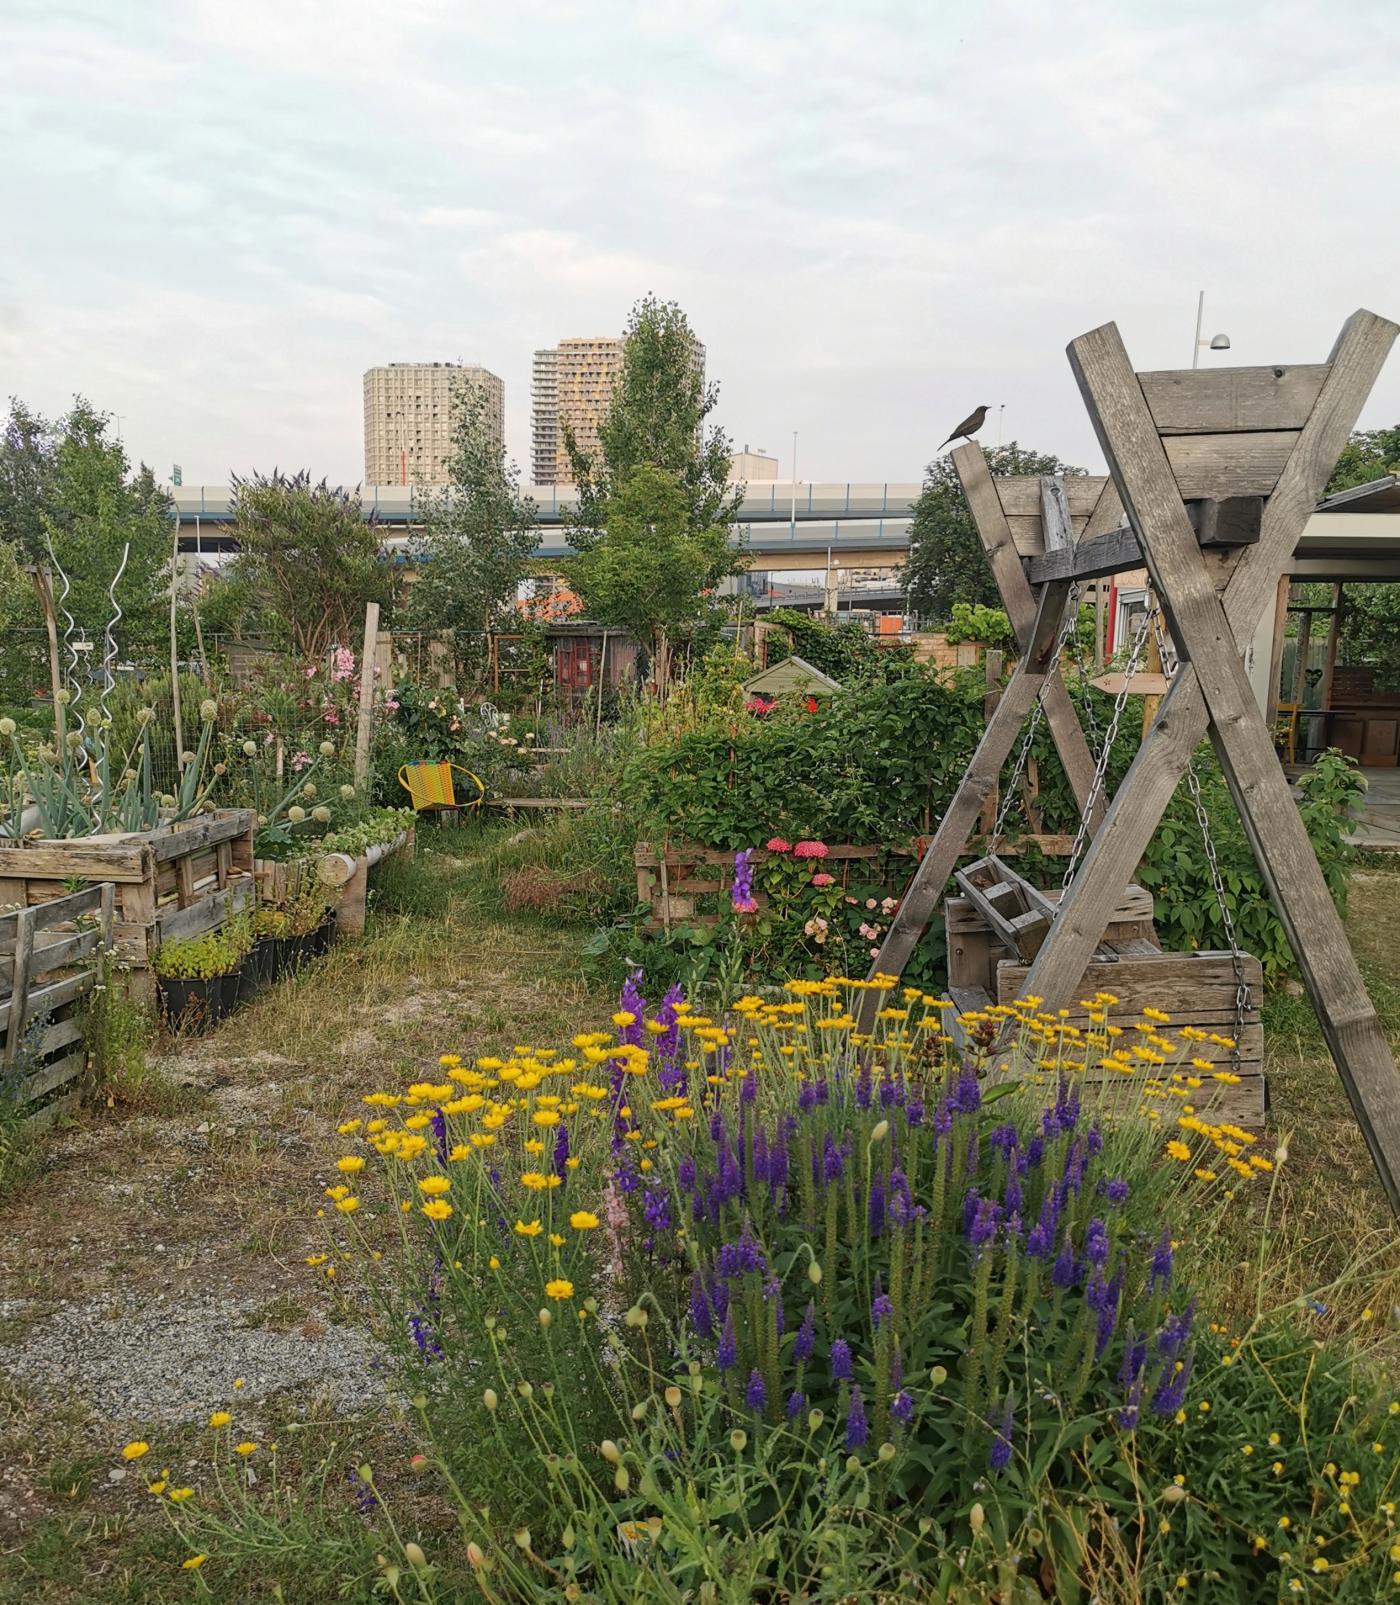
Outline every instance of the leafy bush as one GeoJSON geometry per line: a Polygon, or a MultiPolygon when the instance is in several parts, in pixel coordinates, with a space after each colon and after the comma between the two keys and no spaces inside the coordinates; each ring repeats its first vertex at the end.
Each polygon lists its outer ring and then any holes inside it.
{"type": "Polygon", "coordinates": [[[952,606],[950,621],[945,628],[945,638],[949,644],[976,642],[995,648],[1005,647],[1012,643],[1013,635],[1008,617],[1004,610],[978,603],[958,602],[952,606]]]}
{"type": "MultiPolygon", "coordinates": [[[[495,1600],[877,1598],[1164,1601],[1182,1595],[1247,1605],[1295,1592],[1341,1601],[1373,1600],[1390,1581],[1400,1404],[1379,1397],[1342,1348],[1322,1349],[1288,1310],[1231,1335],[1202,1305],[1197,1277],[1221,1214],[1245,1188],[1271,1189],[1276,1168],[1245,1132],[1170,1103],[1172,1091],[1191,1096],[1189,1031],[1171,1038],[1152,1010],[1137,1025],[1161,1061],[1123,1077],[1105,1052],[1106,1087],[1080,1078],[1114,1039],[1019,1010],[1018,1082],[990,1086],[950,1052],[941,1004],[912,988],[881,1009],[874,1044],[852,1037],[862,982],[825,980],[740,999],[723,1022],[698,1015],[673,993],[654,1010],[629,986],[610,1032],[581,1032],[567,1055],[522,1046],[506,1058],[444,1056],[434,1078],[368,1094],[366,1112],[341,1123],[340,1179],[327,1190],[330,1240],[311,1268],[343,1277],[349,1261],[372,1297],[399,1393],[414,1400],[437,1495],[450,1506],[470,1563],[495,1600]],[[1181,1109],[1167,1144],[1153,1124],[1109,1119],[1124,1097],[1181,1109]]],[[[171,1514],[199,1549],[233,1541],[218,1504],[189,1500],[171,1514]]],[[[421,1600],[460,1598],[426,1550],[392,1529],[421,1600]]],[[[355,1473],[374,1505],[386,1498],[368,1466],[355,1473]]]]}
{"type": "Polygon", "coordinates": [[[236,938],[223,932],[207,932],[197,937],[164,941],[151,958],[151,967],[158,976],[190,980],[207,980],[234,973],[241,963],[244,949],[236,938]]]}
{"type": "Polygon", "coordinates": [[[834,624],[792,609],[778,608],[765,614],[765,622],[783,633],[776,637],[769,633],[768,664],[779,662],[791,652],[847,686],[904,672],[913,660],[911,650],[903,645],[882,648],[862,625],[852,621],[834,624]]]}

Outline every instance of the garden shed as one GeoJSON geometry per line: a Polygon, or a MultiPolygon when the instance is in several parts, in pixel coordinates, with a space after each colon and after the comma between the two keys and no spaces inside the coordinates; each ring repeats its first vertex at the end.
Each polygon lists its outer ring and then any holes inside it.
{"type": "Polygon", "coordinates": [[[759,671],[744,682],[743,689],[746,695],[752,697],[773,698],[787,694],[825,696],[841,689],[840,683],[801,657],[793,654],[759,671]]]}

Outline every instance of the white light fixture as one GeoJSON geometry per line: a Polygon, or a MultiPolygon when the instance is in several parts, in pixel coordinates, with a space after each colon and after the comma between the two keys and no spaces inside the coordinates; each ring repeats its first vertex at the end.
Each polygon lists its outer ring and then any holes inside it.
{"type": "Polygon", "coordinates": [[[1196,368],[1199,364],[1199,353],[1202,348],[1218,351],[1229,350],[1231,346],[1230,337],[1223,333],[1217,333],[1208,340],[1202,340],[1201,333],[1203,320],[1204,294],[1203,289],[1199,294],[1192,367],[1196,368]]]}

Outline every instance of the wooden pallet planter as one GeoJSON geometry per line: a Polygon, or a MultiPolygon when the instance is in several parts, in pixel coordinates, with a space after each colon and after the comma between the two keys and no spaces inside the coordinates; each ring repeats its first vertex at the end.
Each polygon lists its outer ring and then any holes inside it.
{"type": "MultiPolygon", "coordinates": [[[[732,887],[734,851],[670,842],[662,851],[650,844],[638,843],[634,850],[638,903],[649,905],[652,914],[644,923],[647,929],[669,928],[672,924],[715,925],[721,916],[718,912],[701,912],[697,907],[697,899],[728,893],[732,887]]],[[[813,873],[821,871],[833,875],[844,888],[848,884],[852,870],[860,864],[888,857],[916,859],[920,850],[917,841],[900,846],[828,845],[826,857],[808,860],[813,873]]],[[[751,863],[757,866],[775,857],[786,857],[761,848],[751,851],[751,863]]],[[[767,906],[767,894],[755,889],[755,901],[759,908],[767,906]]]]}
{"type": "Polygon", "coordinates": [[[82,1012],[97,980],[99,958],[111,945],[115,905],[114,886],[109,882],[0,916],[0,1095],[30,1125],[47,1125],[77,1100],[76,1083],[86,1065],[82,1012]]]}
{"type": "Polygon", "coordinates": [[[343,935],[362,935],[365,927],[369,870],[397,853],[411,858],[415,850],[415,828],[410,826],[392,840],[374,845],[358,856],[345,853],[330,853],[321,856],[315,863],[317,877],[325,887],[340,889],[340,898],[337,911],[337,932],[343,935]]]}
{"type": "Polygon", "coordinates": [[[113,948],[132,995],[149,1002],[155,990],[148,963],[163,940],[191,938],[221,927],[231,915],[251,905],[254,894],[252,849],[255,815],[250,809],[227,809],[147,831],[69,839],[41,839],[0,845],[0,906],[34,907],[67,895],[74,881],[114,883],[115,915],[113,948]]]}
{"type": "Polygon", "coordinates": [[[257,901],[261,903],[282,904],[292,901],[300,895],[306,883],[314,875],[316,860],[308,856],[286,860],[254,859],[253,870],[257,901]]]}

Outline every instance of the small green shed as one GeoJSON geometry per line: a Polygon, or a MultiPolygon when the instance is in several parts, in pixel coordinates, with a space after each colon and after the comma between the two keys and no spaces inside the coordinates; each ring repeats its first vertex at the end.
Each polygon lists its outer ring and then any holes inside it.
{"type": "Polygon", "coordinates": [[[743,689],[747,695],[771,698],[789,694],[823,696],[842,689],[838,682],[796,654],[784,658],[757,673],[744,682],[743,689]]]}

